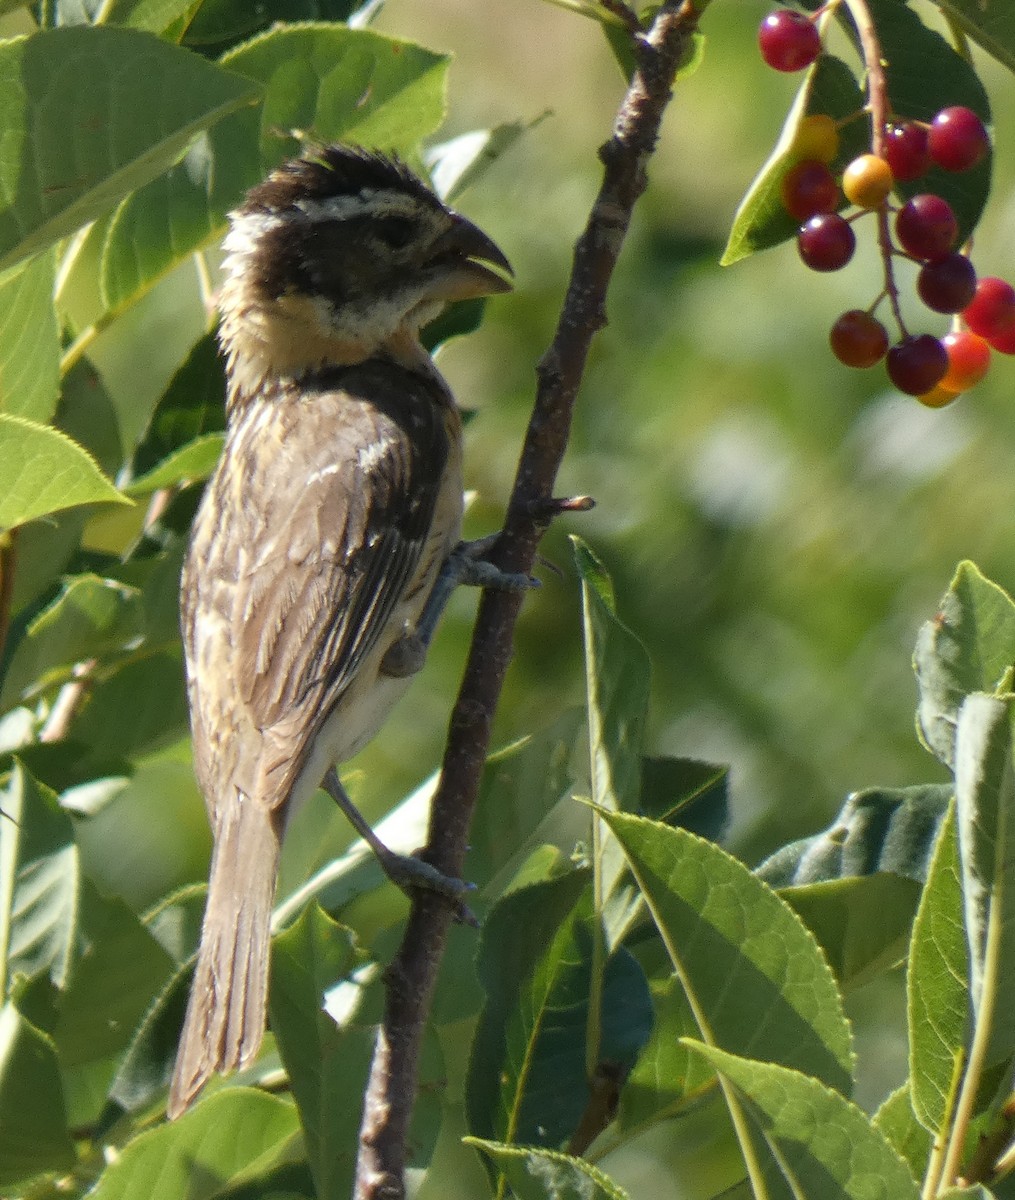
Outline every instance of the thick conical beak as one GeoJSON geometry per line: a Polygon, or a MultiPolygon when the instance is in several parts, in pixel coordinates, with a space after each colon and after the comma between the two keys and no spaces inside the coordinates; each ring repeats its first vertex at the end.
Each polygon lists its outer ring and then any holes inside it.
{"type": "Polygon", "coordinates": [[[456,213],[450,228],[431,248],[430,265],[433,275],[433,290],[429,292],[429,298],[451,301],[471,298],[510,291],[513,285],[509,279],[491,269],[489,263],[508,275],[513,274],[509,261],[493,240],[468,220],[456,213]]]}

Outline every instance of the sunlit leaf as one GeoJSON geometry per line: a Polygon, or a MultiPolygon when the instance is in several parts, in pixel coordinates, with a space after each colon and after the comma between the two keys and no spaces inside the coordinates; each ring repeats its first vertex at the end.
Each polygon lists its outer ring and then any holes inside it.
{"type": "Polygon", "coordinates": [[[0,164],[0,268],[4,268],[70,234],[167,169],[182,152],[194,134],[255,97],[258,89],[251,82],[145,33],[104,26],[75,26],[48,30],[0,45],[0,136],[6,149],[0,164]]]}

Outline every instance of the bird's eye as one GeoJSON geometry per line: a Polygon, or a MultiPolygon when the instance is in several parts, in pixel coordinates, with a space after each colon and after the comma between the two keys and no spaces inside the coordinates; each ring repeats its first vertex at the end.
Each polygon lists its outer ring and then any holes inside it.
{"type": "Polygon", "coordinates": [[[415,233],[415,225],[410,219],[403,217],[386,217],[377,221],[375,226],[377,234],[384,243],[393,249],[404,248],[412,239],[415,233]]]}

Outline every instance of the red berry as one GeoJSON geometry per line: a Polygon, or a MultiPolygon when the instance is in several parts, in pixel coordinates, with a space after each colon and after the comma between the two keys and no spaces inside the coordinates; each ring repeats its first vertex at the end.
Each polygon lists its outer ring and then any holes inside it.
{"type": "Polygon", "coordinates": [[[1009,355],[1015,355],[1015,324],[1014,324],[987,339],[990,346],[999,352],[1009,355]]]}
{"type": "Polygon", "coordinates": [[[857,368],[867,368],[873,366],[883,358],[888,348],[888,335],[882,324],[869,313],[862,310],[848,310],[837,319],[830,332],[830,344],[835,357],[846,366],[857,368]]]}
{"type": "Polygon", "coordinates": [[[918,401],[926,407],[934,409],[942,408],[954,402],[961,393],[949,390],[939,384],[929,392],[917,396],[918,401]]]}
{"type": "Polygon", "coordinates": [[[995,277],[985,277],[978,281],[974,297],[970,303],[962,312],[962,318],[971,331],[989,340],[1004,335],[1015,328],[1015,288],[1005,281],[995,277]]]}
{"type": "Polygon", "coordinates": [[[933,262],[927,263],[920,270],[917,281],[917,290],[924,303],[936,313],[957,313],[964,309],[973,299],[976,289],[976,273],[968,257],[958,253],[953,253],[933,262]]]}
{"type": "Polygon", "coordinates": [[[774,69],[783,72],[794,72],[810,66],[818,56],[821,49],[820,35],[814,23],[806,16],[792,10],[782,9],[771,13],[764,19],[760,27],[758,37],[761,54],[767,64],[774,69]]]}
{"type": "Polygon", "coordinates": [[[914,258],[933,261],[948,254],[955,242],[958,234],[957,220],[951,207],[944,199],[932,194],[920,194],[911,198],[898,212],[895,227],[897,236],[903,249],[914,258]]]}
{"type": "Polygon", "coordinates": [[[783,204],[787,212],[798,221],[805,221],[820,213],[834,212],[839,202],[839,190],[835,179],[825,164],[817,161],[803,161],[791,168],[783,178],[780,190],[783,204]]]}
{"type": "Polygon", "coordinates": [[[953,172],[965,171],[975,166],[985,158],[990,148],[989,136],[979,116],[968,107],[955,106],[943,109],[935,118],[929,131],[929,151],[934,162],[945,170],[953,172]]]}
{"type": "Polygon", "coordinates": [[[967,390],[980,381],[989,370],[991,355],[990,345],[981,337],[968,331],[962,330],[947,335],[943,340],[948,357],[948,370],[940,382],[939,387],[955,393],[967,390]]]}
{"type": "Polygon", "coordinates": [[[925,126],[907,121],[900,121],[886,126],[884,155],[896,180],[904,182],[917,179],[928,171],[932,163],[928,143],[928,131],[925,126]]]}
{"type": "Polygon", "coordinates": [[[803,226],[798,235],[798,250],[803,261],[812,270],[824,272],[835,271],[845,266],[851,259],[855,249],[855,235],[849,223],[837,214],[822,214],[814,217],[803,226]]]}
{"type": "Polygon", "coordinates": [[[944,376],[948,367],[948,354],[941,342],[930,334],[909,335],[889,350],[887,358],[887,371],[892,382],[901,392],[920,397],[935,388],[944,376]]]}

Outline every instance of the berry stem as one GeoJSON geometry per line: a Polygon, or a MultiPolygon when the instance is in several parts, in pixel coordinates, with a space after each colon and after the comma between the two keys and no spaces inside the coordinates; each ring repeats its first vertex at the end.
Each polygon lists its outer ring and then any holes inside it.
{"type": "MultiPolygon", "coordinates": [[[[885,158],[886,134],[890,110],[885,62],[877,31],[866,0],[841,0],[849,12],[857,32],[867,75],[867,91],[872,130],[871,149],[874,155],[885,158]]],[[[895,320],[903,337],[909,335],[902,317],[892,263],[893,249],[889,219],[888,202],[881,204],[877,210],[878,242],[883,264],[885,281],[884,293],[887,297],[895,320]]]]}

